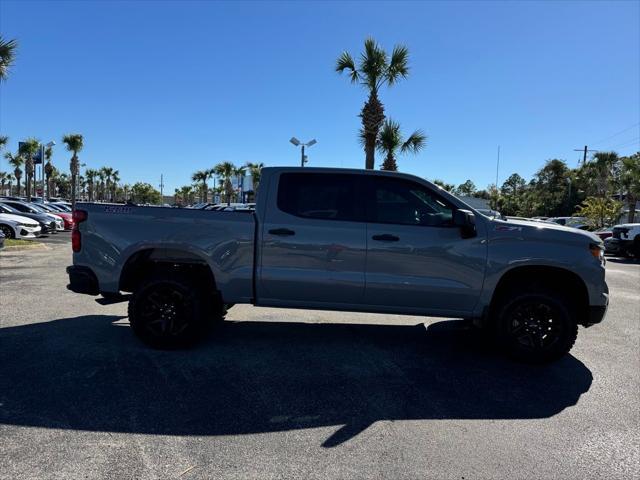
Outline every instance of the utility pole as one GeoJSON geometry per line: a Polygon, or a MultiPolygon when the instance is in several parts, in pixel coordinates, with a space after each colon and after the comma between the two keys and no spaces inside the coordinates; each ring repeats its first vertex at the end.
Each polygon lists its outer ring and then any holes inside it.
{"type": "Polygon", "coordinates": [[[164,187],[163,178],[163,174],[161,174],[160,183],[159,185],[160,189],[161,196],[161,200],[160,204],[163,205],[164,203],[163,189],[164,187]]]}
{"type": "Polygon", "coordinates": [[[303,144],[301,148],[301,167],[305,167],[304,166],[306,162],[305,153],[305,145],[303,144]]]}
{"type": "Polygon", "coordinates": [[[597,150],[590,150],[586,144],[583,149],[574,149],[574,151],[581,152],[583,152],[583,165],[586,164],[587,157],[587,153],[590,152],[597,152],[597,150]]]}

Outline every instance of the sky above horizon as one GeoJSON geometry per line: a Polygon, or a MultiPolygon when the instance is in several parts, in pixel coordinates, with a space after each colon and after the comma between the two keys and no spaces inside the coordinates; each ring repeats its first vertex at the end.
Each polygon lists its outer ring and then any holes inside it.
{"type": "MultiPolygon", "coordinates": [[[[366,92],[334,71],[335,60],[344,49],[358,56],[366,36],[372,36],[389,51],[398,43],[410,48],[410,78],[380,92],[388,116],[400,122],[406,135],[419,128],[429,136],[427,146],[419,155],[398,158],[399,170],[456,184],[472,179],[480,189],[495,181],[497,150],[500,145],[499,185],[514,171],[528,179],[549,159],[559,158],[576,167],[582,146],[628,155],[640,149],[640,2],[350,2],[222,2],[190,1],[44,2],[1,0],[0,5],[0,34],[19,41],[16,63],[7,81],[0,85],[0,132],[10,137],[9,149],[16,150],[18,141],[33,135],[44,142],[55,140],[53,163],[67,171],[70,156],[60,144],[63,133],[81,132],[86,140],[80,160],[92,169],[107,165],[119,170],[123,182],[145,181],[157,186],[163,173],[166,193],[191,182],[191,173],[227,160],[235,163],[262,162],[268,166],[299,165],[300,151],[288,142],[293,135],[304,141],[314,138],[319,142],[308,150],[309,166],[364,167],[364,153],[356,138],[366,92]]],[[[9,171],[7,160],[1,158],[0,170],[9,171]]]]}

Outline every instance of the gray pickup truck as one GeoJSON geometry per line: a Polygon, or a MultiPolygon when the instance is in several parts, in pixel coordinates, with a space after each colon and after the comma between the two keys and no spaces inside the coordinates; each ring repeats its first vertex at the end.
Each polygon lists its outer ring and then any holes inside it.
{"type": "Polygon", "coordinates": [[[478,213],[451,194],[421,178],[393,172],[285,167],[263,169],[255,212],[233,212],[79,203],[74,213],[75,228],[72,234],[73,265],[67,268],[73,292],[129,300],[129,319],[133,330],[145,343],[161,349],[187,346],[202,336],[205,329],[223,318],[230,305],[244,303],[260,306],[421,315],[467,319],[491,332],[498,345],[519,359],[540,362],[559,358],[573,348],[579,324],[586,327],[603,321],[609,303],[602,242],[593,234],[562,226],[535,222],[492,219],[478,213]]]}

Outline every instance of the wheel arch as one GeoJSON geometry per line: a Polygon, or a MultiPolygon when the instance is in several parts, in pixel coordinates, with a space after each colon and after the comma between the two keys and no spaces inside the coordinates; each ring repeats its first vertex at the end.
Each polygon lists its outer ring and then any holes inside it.
{"type": "Polygon", "coordinates": [[[121,270],[119,281],[119,287],[120,291],[132,292],[147,278],[155,272],[164,272],[171,271],[188,273],[208,287],[217,290],[215,276],[205,256],[189,250],[178,248],[147,247],[137,251],[128,257],[121,270]]]}
{"type": "Polygon", "coordinates": [[[498,281],[494,290],[489,307],[489,313],[491,318],[501,301],[519,288],[526,288],[533,289],[542,287],[548,289],[569,293],[568,298],[572,303],[576,311],[577,319],[579,324],[587,324],[589,319],[589,293],[586,285],[579,275],[572,271],[562,267],[543,265],[527,265],[512,268],[503,274],[498,281]]]}

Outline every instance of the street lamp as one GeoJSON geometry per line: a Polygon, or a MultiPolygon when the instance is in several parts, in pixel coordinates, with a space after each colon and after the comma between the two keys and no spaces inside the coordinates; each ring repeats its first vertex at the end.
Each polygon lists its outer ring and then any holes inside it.
{"type": "Polygon", "coordinates": [[[295,146],[301,146],[301,167],[304,167],[305,163],[309,160],[307,160],[307,156],[305,154],[305,147],[310,147],[317,143],[318,142],[314,139],[306,143],[301,142],[295,137],[291,137],[290,142],[295,146]]]}

